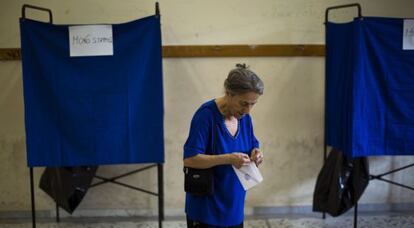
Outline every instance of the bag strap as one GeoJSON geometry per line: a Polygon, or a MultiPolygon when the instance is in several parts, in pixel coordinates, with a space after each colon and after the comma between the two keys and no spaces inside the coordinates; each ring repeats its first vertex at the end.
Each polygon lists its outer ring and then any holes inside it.
{"type": "Polygon", "coordinates": [[[212,119],[211,132],[212,130],[212,145],[211,152],[209,151],[208,153],[206,150],[206,154],[211,155],[215,155],[216,153],[215,154],[216,140],[216,133],[215,135],[216,122],[215,120],[216,116],[214,115],[214,111],[212,110],[210,110],[212,113],[213,114],[212,119]]]}

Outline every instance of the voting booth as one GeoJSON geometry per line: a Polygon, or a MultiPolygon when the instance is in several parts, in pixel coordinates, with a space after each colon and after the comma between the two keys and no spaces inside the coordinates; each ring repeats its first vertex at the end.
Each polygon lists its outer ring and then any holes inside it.
{"type": "Polygon", "coordinates": [[[120,24],[80,25],[53,25],[51,10],[29,5],[23,5],[20,22],[24,96],[27,163],[30,169],[32,200],[33,228],[36,224],[33,187],[33,167],[57,168],[93,166],[117,164],[153,164],[120,176],[108,178],[96,176],[102,182],[94,183],[94,187],[106,183],[114,183],[159,197],[159,226],[163,217],[162,165],[164,161],[163,108],[162,51],[159,7],[157,2],[155,15],[120,24]],[[152,167],[158,167],[158,194],[150,191],[116,181],[120,178],[152,167]],[[30,9],[45,11],[49,14],[49,23],[31,20],[25,17],[25,10],[30,9]]]}
{"type": "MultiPolygon", "coordinates": [[[[324,159],[327,157],[326,147],[330,146],[339,150],[348,158],[375,156],[414,156],[414,91],[414,20],[401,18],[363,17],[361,13],[361,7],[358,3],[327,8],[325,16],[326,36],[325,127],[324,159]],[[358,10],[358,16],[348,23],[335,23],[328,20],[329,12],[334,9],[353,7],[358,10]]],[[[412,190],[413,187],[384,178],[385,176],[414,166],[414,164],[410,164],[378,175],[370,175],[370,180],[379,180],[412,190]]],[[[354,225],[356,228],[357,207],[356,203],[354,225]]]]}

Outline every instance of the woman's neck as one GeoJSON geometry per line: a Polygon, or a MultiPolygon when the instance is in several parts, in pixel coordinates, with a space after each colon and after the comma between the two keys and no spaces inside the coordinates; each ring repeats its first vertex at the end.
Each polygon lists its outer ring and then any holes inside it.
{"type": "Polygon", "coordinates": [[[232,119],[233,117],[230,111],[230,108],[228,104],[227,97],[225,96],[218,98],[215,100],[218,108],[220,112],[224,117],[224,119],[232,119]]]}

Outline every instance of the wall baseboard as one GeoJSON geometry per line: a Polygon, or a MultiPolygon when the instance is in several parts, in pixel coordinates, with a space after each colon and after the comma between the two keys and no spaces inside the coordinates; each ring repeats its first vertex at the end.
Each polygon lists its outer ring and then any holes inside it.
{"type": "MultiPolygon", "coordinates": [[[[320,212],[312,212],[312,206],[292,206],[290,207],[282,206],[280,207],[254,207],[251,214],[252,216],[265,217],[291,217],[289,216],[298,217],[317,217],[322,216],[320,212]]],[[[358,212],[363,215],[368,214],[388,214],[392,213],[399,214],[404,214],[408,213],[410,214],[414,214],[414,203],[393,203],[391,204],[358,204],[358,212]]],[[[353,208],[343,215],[349,215],[353,216],[353,208]]]]}
{"type": "MultiPolygon", "coordinates": [[[[60,208],[60,217],[63,218],[83,219],[92,218],[120,218],[118,219],[134,218],[154,220],[157,219],[158,211],[157,209],[78,209],[71,215],[60,208]]],[[[245,212],[246,218],[263,218],[304,217],[320,217],[321,213],[312,211],[312,206],[286,206],[274,207],[270,206],[268,207],[260,207],[246,208],[245,212]]],[[[358,210],[361,215],[372,214],[414,214],[414,203],[394,203],[392,204],[358,204],[358,210]]],[[[27,219],[31,218],[31,210],[26,210],[24,211],[0,211],[0,219],[7,219],[12,220],[27,219]]],[[[164,212],[167,220],[184,219],[185,216],[184,209],[168,209],[166,208],[164,212]]],[[[36,217],[40,219],[55,219],[55,210],[36,210],[36,217]]],[[[344,216],[353,216],[353,210],[351,208],[344,216]]]]}

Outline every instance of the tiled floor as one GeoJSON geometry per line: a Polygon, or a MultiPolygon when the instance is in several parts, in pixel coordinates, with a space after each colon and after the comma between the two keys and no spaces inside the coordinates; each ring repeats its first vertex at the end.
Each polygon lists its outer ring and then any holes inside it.
{"type": "MultiPolygon", "coordinates": [[[[249,219],[245,221],[245,227],[248,228],[321,228],[340,228],[353,227],[353,216],[342,216],[344,217],[332,218],[328,218],[324,220],[320,218],[277,218],[255,219],[249,219]]],[[[54,222],[47,222],[41,221],[37,223],[37,227],[42,228],[123,228],[154,228],[158,227],[158,222],[154,221],[139,222],[123,221],[110,221],[106,222],[92,221],[85,222],[73,221],[64,221],[58,224],[54,222]]],[[[375,216],[359,216],[358,221],[358,227],[369,228],[414,228],[414,215],[377,215],[375,216]]],[[[23,222],[19,221],[8,221],[6,222],[0,222],[0,228],[27,228],[31,227],[31,222],[27,221],[23,222]]],[[[185,221],[176,221],[168,220],[162,223],[164,228],[185,228],[186,226],[185,221]]]]}

